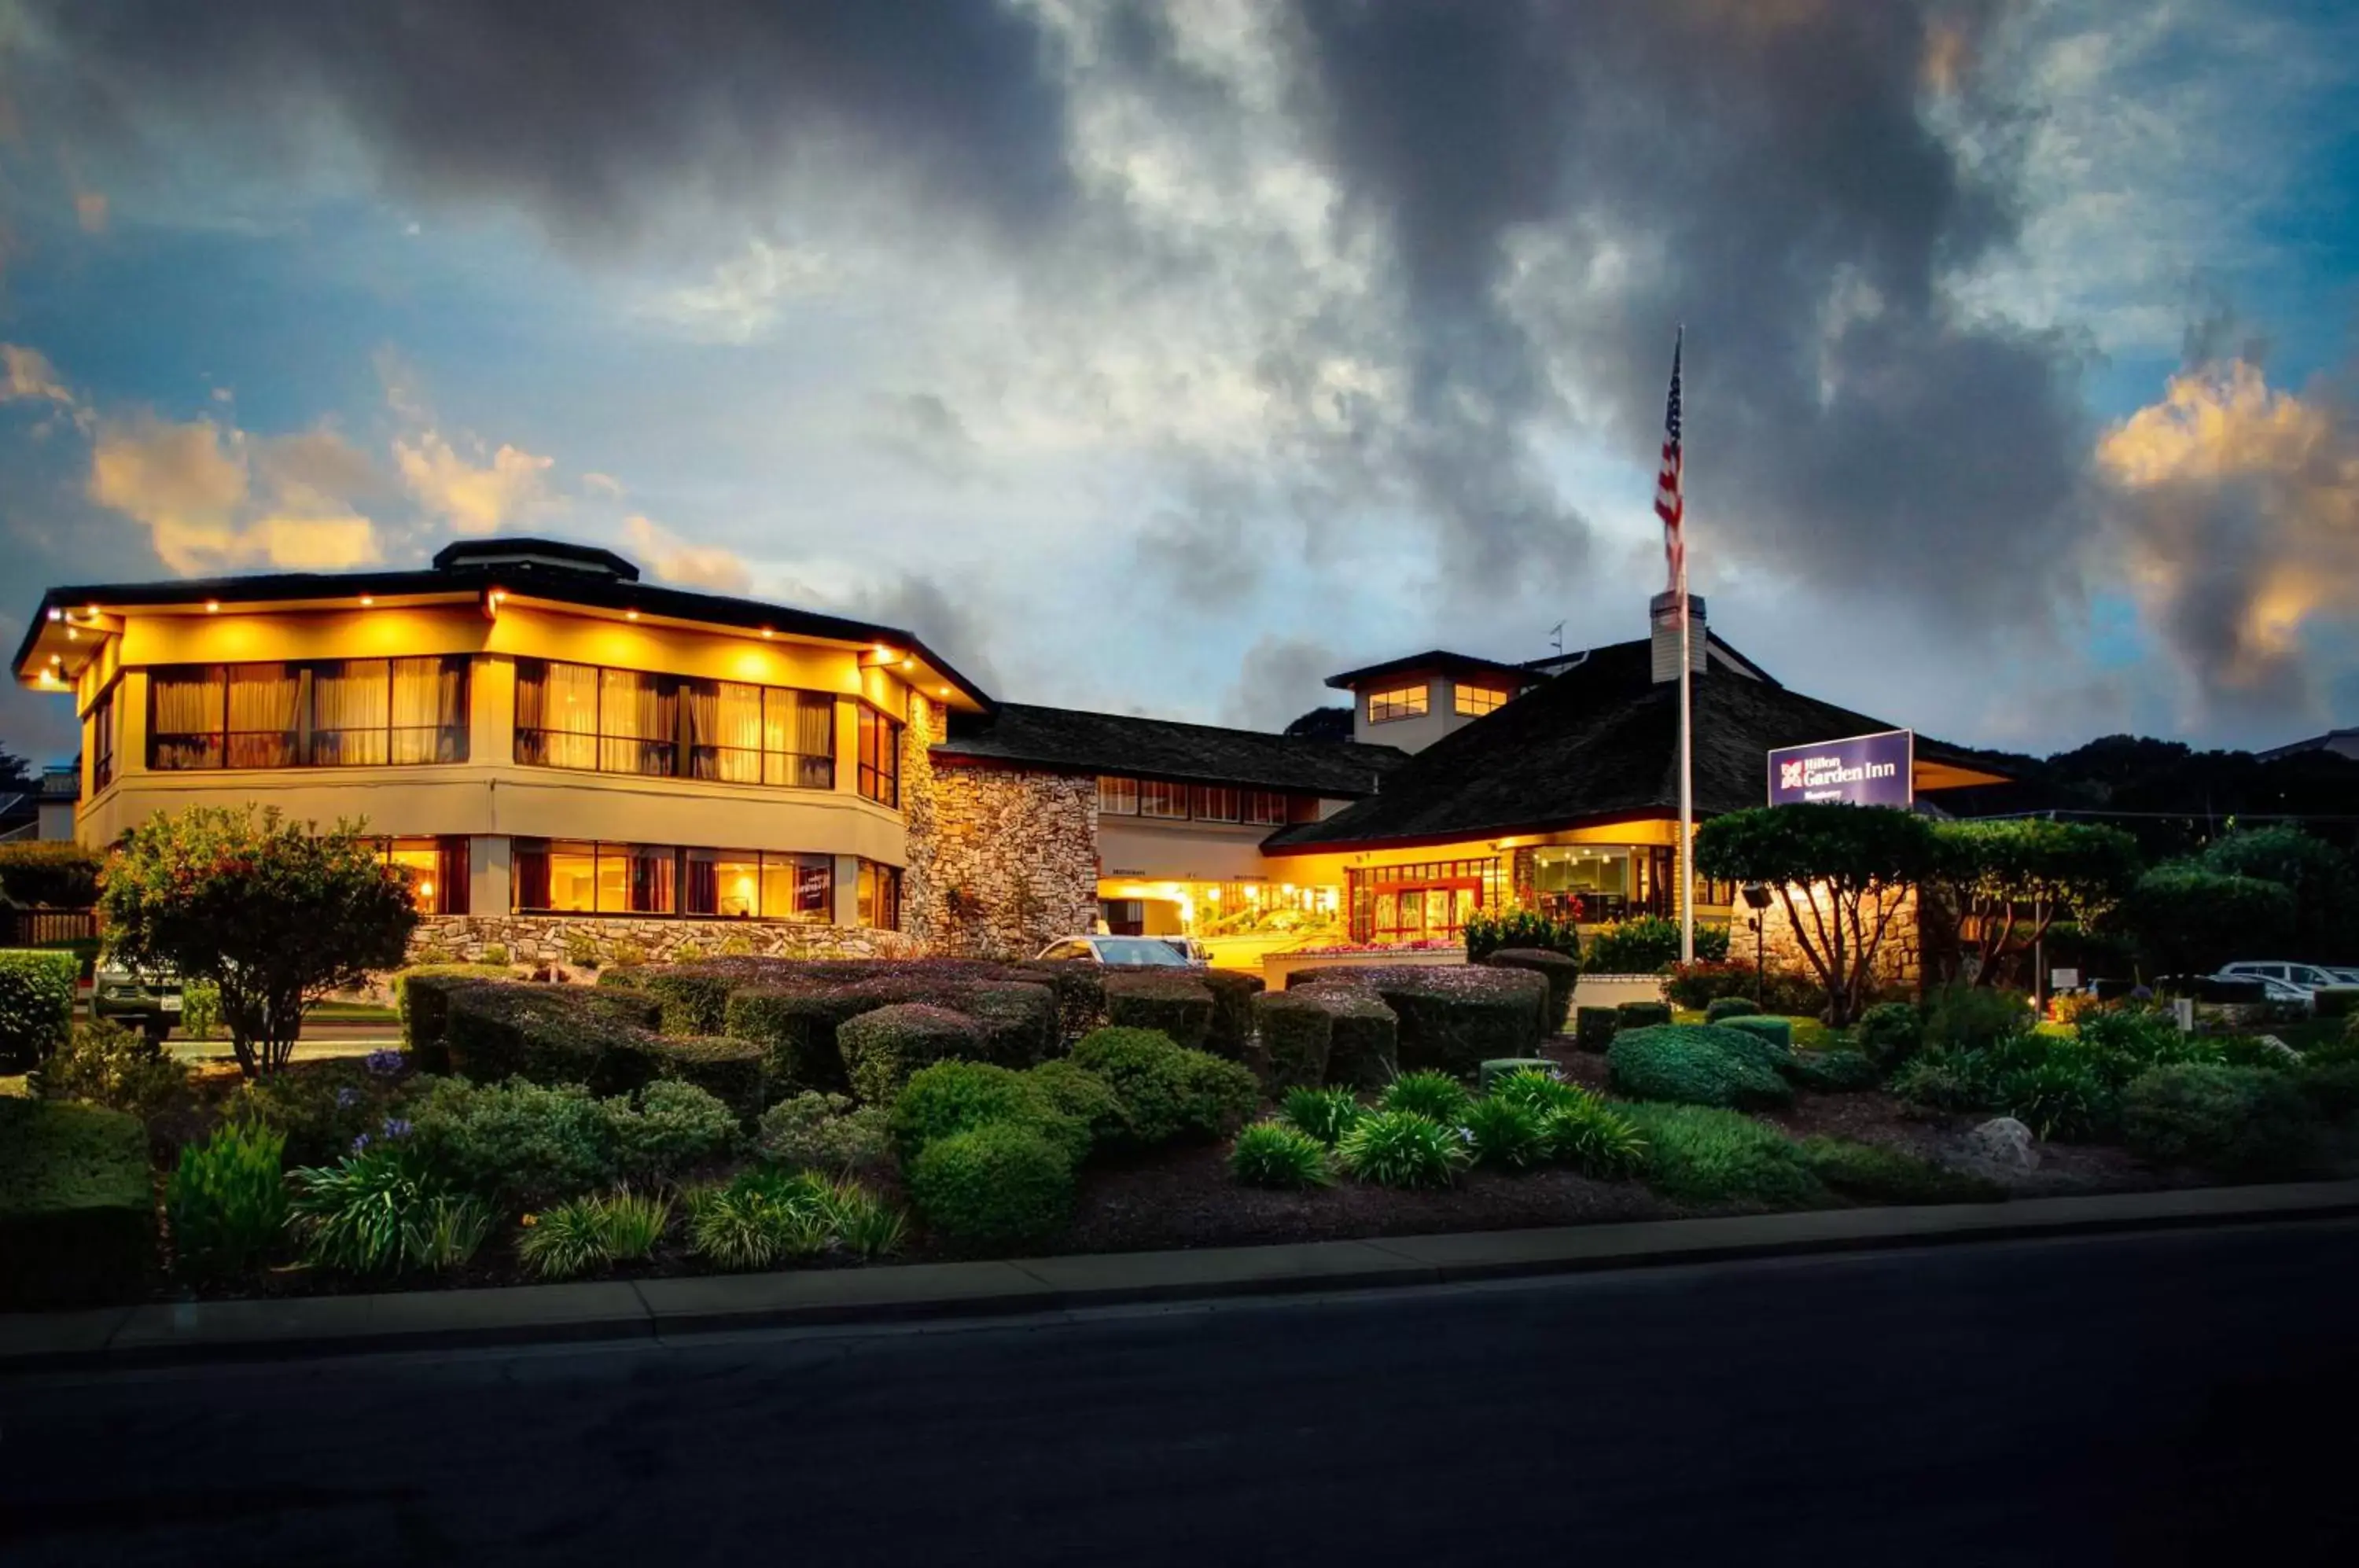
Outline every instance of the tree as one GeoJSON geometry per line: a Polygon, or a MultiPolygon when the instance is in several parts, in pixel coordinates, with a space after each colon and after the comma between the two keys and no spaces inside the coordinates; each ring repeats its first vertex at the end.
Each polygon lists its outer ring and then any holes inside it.
{"type": "Polygon", "coordinates": [[[2343,962],[2359,934],[2359,880],[2351,857],[2332,844],[2296,826],[2281,825],[2232,831],[2207,845],[2201,859],[2203,869],[2221,875],[2259,878],[2287,887],[2293,898],[2293,924],[2288,951],[2268,955],[2321,963],[2343,962]]]}
{"type": "Polygon", "coordinates": [[[249,806],[240,810],[195,806],[134,829],[108,862],[99,905],[107,946],[115,956],[135,965],[169,965],[185,980],[208,980],[219,986],[221,1012],[241,1067],[249,1077],[274,1073],[288,1061],[307,1008],[334,990],[360,984],[370,970],[397,966],[418,918],[405,869],[386,865],[358,823],[341,823],[328,834],[249,806]]]}
{"type": "Polygon", "coordinates": [[[1282,732],[1287,737],[1327,741],[1349,741],[1354,733],[1354,710],[1349,707],[1338,706],[1323,706],[1310,710],[1288,724],[1282,732]]]}
{"type": "Polygon", "coordinates": [[[2271,952],[2291,936],[2295,916],[2294,894],[2282,885],[2260,878],[2223,875],[2183,861],[2158,867],[2142,876],[2123,906],[2122,917],[2160,974],[2207,974],[2249,952],[2271,952]]]}
{"type": "Polygon", "coordinates": [[[2131,834],[2110,827],[2027,819],[2010,821],[1947,822],[1935,829],[1942,857],[1941,879],[1954,892],[1961,911],[1975,920],[1983,949],[1975,984],[1993,987],[2012,962],[2044,940],[2060,917],[2088,924],[2107,916],[2135,882],[2140,868],[2138,847],[2131,834]]]}
{"type": "Polygon", "coordinates": [[[34,769],[27,759],[0,742],[0,794],[28,792],[37,787],[38,780],[34,769]]]}
{"type": "Polygon", "coordinates": [[[29,841],[0,844],[0,898],[19,908],[89,909],[96,902],[101,863],[98,857],[77,844],[59,842],[29,841]]]}
{"type": "Polygon", "coordinates": [[[1827,993],[1829,1023],[1843,1027],[1864,1009],[1870,995],[1876,959],[1891,924],[1913,889],[1937,869],[1940,854],[1930,822],[1910,812],[1837,804],[1800,804],[1745,810],[1709,820],[1696,833],[1695,859],[1699,871],[1715,879],[1764,883],[1775,888],[1800,949],[1827,993]]]}

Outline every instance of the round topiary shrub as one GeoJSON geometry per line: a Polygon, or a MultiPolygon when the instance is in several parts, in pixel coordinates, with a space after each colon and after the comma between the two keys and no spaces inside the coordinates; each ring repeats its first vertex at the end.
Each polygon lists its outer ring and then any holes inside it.
{"type": "Polygon", "coordinates": [[[1093,1147],[1116,1145],[1127,1139],[1131,1131],[1127,1114],[1113,1088],[1103,1078],[1066,1058],[1041,1062],[1024,1073],[1053,1108],[1088,1127],[1093,1147]]]}
{"type": "Polygon", "coordinates": [[[1221,1138],[1250,1115],[1260,1101],[1260,1084],[1247,1069],[1208,1053],[1180,1047],[1158,1031],[1117,1027],[1094,1031],[1075,1045],[1071,1060],[1075,1065],[1099,1075],[1110,1084],[1128,1118],[1130,1141],[1140,1147],[1155,1147],[1183,1137],[1221,1138]]]}
{"type": "Polygon", "coordinates": [[[1672,1008],[1668,1002],[1631,1001],[1619,1004],[1615,1008],[1617,1029],[1632,1029],[1668,1025],[1672,1022],[1672,1008]]]}
{"type": "Polygon", "coordinates": [[[929,1227],[947,1239],[967,1247],[1005,1246],[1041,1241],[1056,1235],[1070,1220],[1075,1187],[1071,1161],[1037,1127],[1015,1121],[994,1121],[929,1141],[908,1169],[910,1198],[929,1227]]]}
{"type": "Polygon", "coordinates": [[[2232,1175],[2268,1176],[2299,1173],[2315,1159],[2318,1129],[2310,1102],[2289,1075],[2263,1069],[2203,1063],[2186,1063],[2158,1068],[2135,1079],[2123,1094],[2121,1116],[2125,1141],[2134,1153],[2157,1162],[2194,1164],[2232,1175]]]}
{"type": "Polygon", "coordinates": [[[846,1020],[836,1030],[837,1046],[855,1098],[869,1104],[889,1104],[918,1071],[940,1060],[982,1060],[986,1054],[984,1031],[974,1019],[948,1008],[923,1004],[900,1004],[875,1009],[846,1020]]]}
{"type": "Polygon", "coordinates": [[[1662,1026],[1618,1030],[1607,1055],[1613,1087],[1629,1098],[1688,1105],[1737,1108],[1790,1104],[1792,1090],[1776,1070],[1765,1062],[1766,1041],[1718,1026],[1662,1026]]]}
{"type": "Polygon", "coordinates": [[[1734,1018],[1757,1015],[1763,1010],[1751,997],[1726,996],[1712,1000],[1705,1010],[1706,1022],[1718,1023],[1734,1018]]]}
{"type": "Polygon", "coordinates": [[[906,1161],[915,1159],[931,1142],[995,1122],[1019,1123],[1036,1130],[1072,1165],[1086,1157],[1090,1147],[1088,1124],[1058,1110],[1038,1080],[996,1064],[951,1061],[935,1063],[914,1073],[895,1102],[887,1125],[906,1161]]]}

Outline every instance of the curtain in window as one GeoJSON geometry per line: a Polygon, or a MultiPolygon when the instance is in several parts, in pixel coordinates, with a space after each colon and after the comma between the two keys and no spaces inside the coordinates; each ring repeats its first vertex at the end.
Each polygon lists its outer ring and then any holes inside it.
{"type": "Polygon", "coordinates": [[[245,768],[277,768],[295,765],[299,721],[300,678],[298,670],[281,663],[232,666],[228,679],[228,766],[245,768]]]}
{"type": "Polygon", "coordinates": [[[464,761],[466,666],[464,662],[430,657],[392,660],[390,673],[389,758],[397,764],[464,761]]]}
{"type": "Polygon", "coordinates": [[[600,769],[665,777],[674,773],[677,699],[659,677],[634,671],[608,670],[599,671],[600,769]]]}
{"type": "Polygon", "coordinates": [[[689,682],[684,691],[688,709],[694,777],[730,782],[757,783],[763,778],[764,693],[761,687],[734,682],[689,682]]]}
{"type": "Polygon", "coordinates": [[[223,706],[224,673],[219,667],[156,671],[151,677],[153,709],[153,767],[161,769],[220,767],[223,759],[223,706]]]}
{"type": "Polygon", "coordinates": [[[580,664],[519,664],[517,711],[517,760],[535,765],[589,769],[598,766],[598,670],[580,664]]]}
{"type": "Polygon", "coordinates": [[[545,844],[519,840],[515,843],[512,866],[514,907],[519,910],[538,910],[551,909],[550,860],[549,846],[545,844]]]}
{"type": "Polygon", "coordinates": [[[388,761],[386,729],[388,716],[388,662],[384,660],[353,660],[317,668],[312,677],[313,760],[320,765],[381,765],[388,761]]]}
{"type": "Polygon", "coordinates": [[[832,789],[834,781],[834,702],[832,698],[793,691],[772,689],[765,693],[764,724],[765,779],[769,784],[799,788],[832,789]]]}

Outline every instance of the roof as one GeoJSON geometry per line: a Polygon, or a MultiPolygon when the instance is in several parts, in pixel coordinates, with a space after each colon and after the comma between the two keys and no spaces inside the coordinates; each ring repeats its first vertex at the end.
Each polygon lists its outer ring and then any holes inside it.
{"type": "Polygon", "coordinates": [[[1397,674],[1428,670],[1447,675],[1501,675],[1522,686],[1535,678],[1526,666],[1435,648],[1420,654],[1396,659],[1329,677],[1324,683],[1331,688],[1348,691],[1362,683],[1397,674]]]}
{"type": "Polygon", "coordinates": [[[381,601],[472,600],[498,588],[516,598],[625,612],[686,623],[845,643],[882,645],[907,654],[986,712],[996,704],[983,690],[905,629],[765,602],[642,583],[633,564],[603,550],[538,539],[471,540],[440,552],[434,569],[323,573],[299,572],[57,587],[46,591],[12,663],[20,679],[29,679],[36,650],[61,616],[81,615],[87,606],[105,612],[198,605],[332,606],[367,596],[381,601]]]}
{"type": "Polygon", "coordinates": [[[1392,746],[1310,739],[1157,719],[1004,702],[990,715],[952,714],[947,738],[932,748],[940,757],[1006,761],[1049,768],[1316,792],[1332,798],[1356,799],[1377,789],[1377,781],[1406,763],[1408,755],[1392,746]]]}
{"type": "Polygon", "coordinates": [[[2328,751],[2359,757],[2359,727],[2343,727],[2330,730],[2325,734],[2261,751],[2256,754],[2260,760],[2271,761],[2312,752],[2328,751]]]}
{"type": "MultiPolygon", "coordinates": [[[[1444,737],[1386,777],[1381,792],[1321,821],[1286,826],[1265,841],[1266,852],[1287,853],[1380,842],[1434,842],[1557,829],[1592,819],[1657,814],[1678,810],[1678,682],[1652,681],[1650,642],[1643,639],[1593,649],[1587,659],[1493,713],[1444,737]]],[[[1769,682],[1722,675],[1694,681],[1694,804],[1700,816],[1758,806],[1765,799],[1767,750],[1896,727],[1769,682]]],[[[1916,746],[1919,768],[1959,768],[1989,778],[1981,755],[1919,736],[1916,746]]]]}

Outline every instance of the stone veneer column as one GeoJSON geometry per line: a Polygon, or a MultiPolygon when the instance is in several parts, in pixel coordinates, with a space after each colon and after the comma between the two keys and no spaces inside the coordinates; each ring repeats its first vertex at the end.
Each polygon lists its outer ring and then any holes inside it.
{"type": "MultiPolygon", "coordinates": [[[[1921,976],[1921,939],[1918,897],[1913,889],[1906,895],[1889,924],[1877,953],[1875,974],[1878,985],[1919,987],[1921,976]]],[[[1774,896],[1770,907],[1763,911],[1762,949],[1767,967],[1814,974],[1788,920],[1783,900],[1774,896]]],[[[1731,927],[1731,961],[1752,963],[1753,933],[1745,928],[1744,918],[1749,911],[1740,909],[1731,927]]],[[[1818,929],[1799,890],[1796,896],[1796,912],[1810,928],[1816,942],[1818,929]]],[[[1835,917],[1832,905],[1823,893],[1815,893],[1815,900],[1830,929],[1835,917]]]]}

